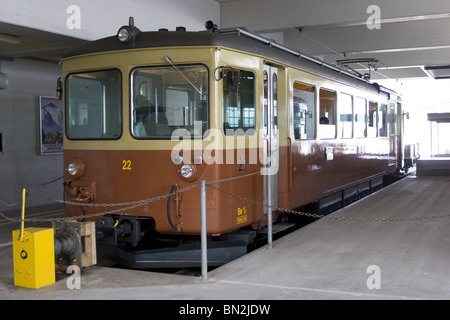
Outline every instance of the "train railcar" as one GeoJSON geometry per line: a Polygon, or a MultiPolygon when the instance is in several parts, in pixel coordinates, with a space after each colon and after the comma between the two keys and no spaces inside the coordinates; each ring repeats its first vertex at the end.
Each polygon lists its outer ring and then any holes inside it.
{"type": "Polygon", "coordinates": [[[82,220],[95,220],[98,251],[123,264],[138,268],[199,265],[200,204],[199,181],[204,180],[216,188],[207,188],[207,224],[209,265],[220,265],[243,254],[257,232],[263,230],[267,224],[269,203],[275,220],[284,208],[293,209],[317,202],[319,212],[326,212],[382,186],[384,177],[402,168],[401,123],[403,119],[401,101],[396,93],[356,77],[344,71],[240,28],[220,30],[211,23],[207,31],[189,32],[182,28],[172,31],[142,32],[131,23],[122,27],[115,36],[91,42],[67,53],[63,59],[64,113],[65,126],[64,151],[66,215],[82,220]]]}

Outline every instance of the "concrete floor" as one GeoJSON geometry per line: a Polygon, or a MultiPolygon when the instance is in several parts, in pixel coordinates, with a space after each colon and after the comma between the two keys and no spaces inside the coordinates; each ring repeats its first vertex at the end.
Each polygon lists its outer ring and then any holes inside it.
{"type": "MultiPolygon", "coordinates": [[[[68,290],[66,282],[69,275],[57,275],[56,283],[37,289],[15,288],[12,261],[11,229],[18,229],[18,224],[8,222],[0,218],[0,299],[78,299],[83,300],[108,299],[112,300],[137,299],[160,300],[294,300],[304,299],[359,300],[450,299],[450,278],[447,274],[450,263],[450,217],[421,220],[386,222],[319,220],[275,242],[273,249],[262,248],[210,272],[205,282],[198,277],[131,270],[126,270],[94,266],[81,272],[81,290],[68,290]]],[[[401,181],[334,213],[333,217],[360,217],[371,218],[402,217],[428,217],[450,213],[450,183],[448,177],[407,177],[401,181]]]]}

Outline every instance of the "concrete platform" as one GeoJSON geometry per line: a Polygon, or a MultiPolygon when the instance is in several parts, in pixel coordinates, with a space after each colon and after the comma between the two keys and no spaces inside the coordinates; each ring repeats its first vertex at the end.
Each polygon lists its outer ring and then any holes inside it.
{"type": "Polygon", "coordinates": [[[334,213],[331,217],[396,218],[412,218],[425,217],[425,219],[381,222],[335,220],[326,218],[315,222],[275,242],[273,249],[263,248],[210,272],[208,280],[204,281],[197,277],[141,271],[115,269],[95,266],[81,272],[81,290],[68,290],[66,281],[69,275],[58,275],[56,283],[37,290],[13,286],[12,249],[4,229],[11,229],[11,225],[0,219],[1,234],[0,253],[0,299],[78,299],[82,300],[109,299],[113,300],[136,299],[161,300],[299,300],[307,299],[358,300],[450,299],[450,279],[448,275],[450,263],[450,217],[426,218],[450,213],[450,183],[447,177],[407,177],[401,181],[334,213]]]}
{"type": "Polygon", "coordinates": [[[450,176],[450,157],[435,157],[433,158],[426,158],[417,160],[417,176],[450,176]]]}

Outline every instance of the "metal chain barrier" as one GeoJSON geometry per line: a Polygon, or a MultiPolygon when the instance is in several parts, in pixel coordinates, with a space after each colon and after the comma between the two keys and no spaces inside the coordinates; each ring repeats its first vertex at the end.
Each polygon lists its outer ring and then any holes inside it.
{"type": "MultiPolygon", "coordinates": [[[[55,182],[63,179],[63,176],[61,176],[59,177],[46,182],[33,185],[28,186],[25,188],[29,189],[37,187],[41,187],[55,182]]],[[[23,188],[24,186],[17,184],[4,184],[0,183],[0,186],[7,187],[19,188],[23,188]]]]}
{"type": "MultiPolygon", "coordinates": [[[[322,218],[339,221],[347,221],[370,222],[389,222],[412,221],[419,221],[444,218],[449,218],[450,214],[435,215],[431,216],[413,217],[382,218],[347,217],[327,215],[316,214],[278,207],[271,206],[271,208],[279,211],[313,218],[322,219],[322,218]]],[[[212,185],[210,183],[206,183],[206,186],[216,190],[224,193],[228,195],[239,199],[243,201],[263,207],[269,207],[261,202],[244,197],[231,192],[212,185]]]]}
{"type": "MultiPolygon", "coordinates": [[[[30,189],[37,187],[42,187],[55,182],[63,179],[63,175],[59,177],[46,182],[29,186],[28,185],[27,190],[30,189]]],[[[0,200],[0,204],[9,207],[14,207],[18,206],[22,204],[22,201],[19,201],[15,203],[10,204],[0,200]]],[[[0,184],[0,186],[7,187],[23,188],[22,186],[18,185],[12,185],[0,184]]],[[[29,193],[28,190],[27,193],[29,193]]]]}
{"type": "MultiPolygon", "coordinates": [[[[119,203],[81,203],[72,201],[58,200],[50,199],[53,201],[62,204],[86,207],[106,208],[121,207],[116,209],[87,215],[55,218],[28,218],[23,220],[26,222],[43,222],[64,221],[100,217],[109,214],[121,213],[127,215],[122,212],[144,206],[167,198],[172,195],[179,194],[200,186],[200,182],[170,193],[146,199],[119,203]]],[[[271,206],[272,209],[302,216],[320,219],[322,218],[339,221],[377,222],[421,221],[434,219],[449,218],[450,214],[435,215],[431,216],[415,217],[382,218],[346,217],[342,217],[330,215],[324,215],[271,206]]],[[[218,187],[213,185],[218,183],[231,181],[261,174],[260,171],[248,174],[225,179],[206,182],[206,186],[233,197],[249,203],[263,207],[269,206],[259,201],[250,199],[218,187]]],[[[21,223],[22,219],[12,219],[0,212],[0,216],[10,221],[21,223]]],[[[42,186],[59,180],[63,178],[61,177],[42,184],[31,186],[30,188],[42,186]]],[[[39,196],[37,193],[29,193],[30,195],[39,196]]],[[[10,207],[22,203],[18,202],[10,207]]]]}
{"type": "MultiPolygon", "coordinates": [[[[71,201],[49,199],[56,202],[62,204],[86,207],[106,208],[115,207],[122,207],[120,208],[108,211],[95,213],[87,215],[66,217],[50,218],[28,218],[23,221],[28,222],[49,222],[58,221],[56,222],[64,221],[100,217],[109,214],[114,214],[144,206],[157,201],[168,198],[169,196],[179,194],[200,186],[200,183],[196,183],[185,188],[166,194],[147,199],[118,203],[83,203],[71,201]]],[[[216,183],[230,181],[260,174],[260,172],[255,172],[250,174],[208,182],[211,183],[216,183]]],[[[21,222],[21,219],[14,219],[8,218],[0,212],[0,215],[11,221],[21,222]]],[[[28,192],[29,194],[43,198],[47,198],[33,192],[28,192]]],[[[50,183],[59,180],[60,178],[49,182],[50,183]]]]}
{"type": "MultiPolygon", "coordinates": [[[[122,207],[120,208],[104,212],[100,212],[87,215],[65,217],[49,218],[27,218],[22,221],[29,222],[60,222],[73,220],[90,218],[99,217],[109,214],[120,213],[129,210],[144,206],[157,201],[168,198],[169,196],[181,193],[200,186],[200,183],[196,183],[185,188],[174,191],[174,192],[146,199],[126,202],[120,203],[81,203],[72,201],[58,200],[52,200],[60,204],[73,205],[87,207],[105,208],[116,207],[122,207]]],[[[21,222],[23,219],[13,219],[6,216],[0,212],[0,216],[1,216],[10,221],[17,222],[21,222]]],[[[32,193],[28,193],[31,195],[39,196],[38,194],[32,193]]],[[[128,215],[123,213],[122,213],[122,215],[128,215]]]]}
{"type": "Polygon", "coordinates": [[[47,182],[42,183],[34,185],[29,186],[28,189],[34,188],[37,187],[41,187],[55,182],[63,179],[63,176],[61,176],[57,178],[49,181],[47,182]]]}

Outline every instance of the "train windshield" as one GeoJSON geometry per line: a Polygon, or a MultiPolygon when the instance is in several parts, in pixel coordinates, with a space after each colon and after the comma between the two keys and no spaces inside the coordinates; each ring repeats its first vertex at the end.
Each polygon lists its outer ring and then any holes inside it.
{"type": "Polygon", "coordinates": [[[120,70],[107,70],[100,71],[72,74],[66,78],[66,134],[69,139],[118,139],[122,133],[122,98],[121,91],[122,85],[121,80],[122,78],[120,70]]]}
{"type": "Polygon", "coordinates": [[[169,138],[176,129],[184,129],[189,131],[192,136],[202,136],[209,126],[208,121],[208,69],[202,65],[177,66],[173,65],[168,67],[144,68],[136,68],[132,74],[132,133],[137,138],[169,138]]]}

